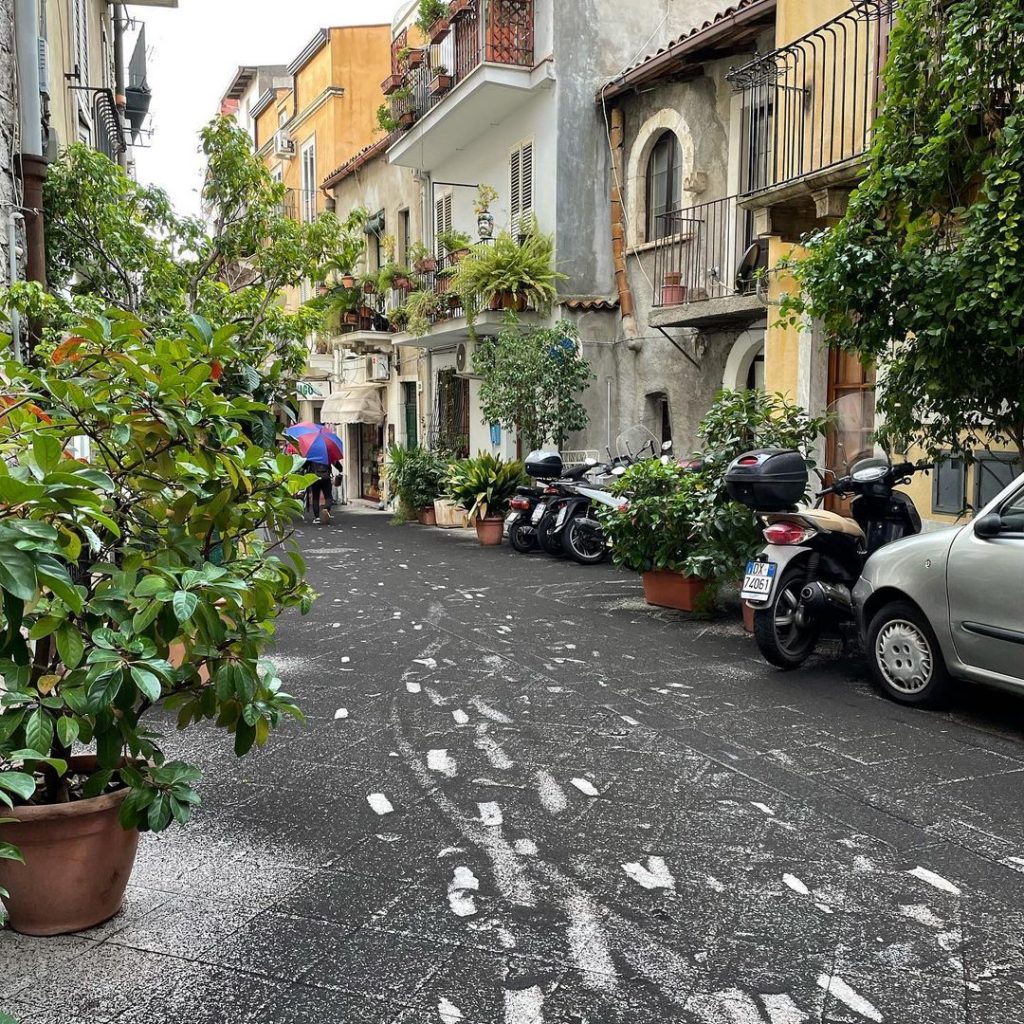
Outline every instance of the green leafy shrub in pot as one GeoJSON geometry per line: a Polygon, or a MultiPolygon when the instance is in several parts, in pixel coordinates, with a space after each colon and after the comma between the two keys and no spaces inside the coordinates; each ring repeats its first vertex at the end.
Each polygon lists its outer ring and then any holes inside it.
{"type": "Polygon", "coordinates": [[[437,295],[431,290],[421,289],[411,293],[406,300],[405,307],[407,318],[407,330],[416,337],[421,337],[427,334],[430,328],[433,316],[437,313],[439,306],[437,295]]]}
{"type": "Polygon", "coordinates": [[[419,0],[416,25],[424,35],[428,35],[432,26],[439,20],[448,16],[449,6],[445,0],[419,0]]]}
{"type": "Polygon", "coordinates": [[[468,512],[470,520],[500,518],[508,513],[510,500],[515,496],[517,487],[526,483],[527,479],[522,462],[518,461],[507,462],[490,453],[482,452],[477,456],[456,461],[449,465],[445,485],[445,495],[468,512]]]}
{"type": "Polygon", "coordinates": [[[421,509],[432,507],[434,501],[442,492],[442,484],[447,471],[447,465],[442,457],[436,452],[421,447],[407,448],[393,444],[388,451],[388,459],[385,469],[388,481],[399,500],[399,507],[395,521],[403,522],[415,515],[421,509]]]}
{"type": "Polygon", "coordinates": [[[493,303],[504,296],[529,305],[540,312],[548,312],[557,297],[556,282],[565,277],[554,269],[552,237],[541,233],[533,224],[521,242],[507,232],[500,232],[491,244],[477,244],[457,265],[452,281],[452,288],[459,293],[467,311],[475,310],[478,302],[493,303]]]}
{"type": "Polygon", "coordinates": [[[199,799],[194,787],[200,773],[190,765],[166,761],[159,735],[147,726],[147,714],[160,707],[176,712],[179,729],[207,719],[233,736],[238,756],[263,743],[286,716],[302,717],[264,655],[277,617],[289,607],[307,611],[313,598],[297,552],[275,549],[303,508],[299,496],[309,479],[296,474],[301,460],[255,444],[244,429],[267,406],[225,391],[226,368],[236,357],[237,324],[215,330],[197,316],[179,336],[154,337],[130,314],[85,320],[39,365],[5,364],[0,425],[0,589],[6,628],[0,637],[0,669],[6,689],[0,704],[0,798],[9,804],[50,804],[127,789],[119,814],[123,828],[160,831],[174,821],[186,823],[199,799]],[[68,759],[82,744],[95,744],[96,766],[85,778],[72,776],[68,759]],[[89,452],[82,460],[69,457],[70,445],[89,452]]]}

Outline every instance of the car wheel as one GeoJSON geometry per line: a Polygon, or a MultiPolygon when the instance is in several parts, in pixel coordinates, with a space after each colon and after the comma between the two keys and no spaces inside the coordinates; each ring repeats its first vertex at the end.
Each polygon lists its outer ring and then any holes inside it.
{"type": "Polygon", "coordinates": [[[933,707],[942,704],[949,695],[952,683],[935,635],[926,618],[914,605],[904,601],[896,601],[886,605],[875,614],[868,627],[866,648],[874,678],[885,694],[899,703],[920,707],[933,707]]]}

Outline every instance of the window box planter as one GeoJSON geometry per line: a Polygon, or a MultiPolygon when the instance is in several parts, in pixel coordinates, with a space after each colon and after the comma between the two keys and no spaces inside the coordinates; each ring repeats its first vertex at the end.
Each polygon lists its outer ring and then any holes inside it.
{"type": "Polygon", "coordinates": [[[707,586],[707,581],[699,577],[686,576],[681,573],[669,570],[650,570],[642,575],[645,600],[648,604],[690,612],[696,610],[707,586]]]}
{"type": "Polygon", "coordinates": [[[448,18],[439,18],[431,25],[428,34],[431,45],[439,45],[448,35],[450,31],[450,17],[448,18]]]}
{"type": "Polygon", "coordinates": [[[435,96],[442,95],[451,90],[453,83],[453,77],[450,75],[438,75],[432,80],[430,88],[430,95],[435,96]]]}
{"type": "Polygon", "coordinates": [[[454,21],[458,18],[469,12],[474,0],[451,0],[449,11],[449,20],[454,21]]]}
{"type": "Polygon", "coordinates": [[[399,130],[408,130],[414,125],[416,118],[414,111],[406,111],[399,115],[397,119],[399,130]]]}
{"type": "Polygon", "coordinates": [[[415,48],[410,50],[407,59],[407,67],[411,70],[417,69],[423,65],[425,58],[425,50],[422,48],[415,48]]]}
{"type": "Polygon", "coordinates": [[[385,96],[389,96],[400,88],[403,82],[403,76],[399,74],[393,74],[382,80],[381,89],[385,96]]]}

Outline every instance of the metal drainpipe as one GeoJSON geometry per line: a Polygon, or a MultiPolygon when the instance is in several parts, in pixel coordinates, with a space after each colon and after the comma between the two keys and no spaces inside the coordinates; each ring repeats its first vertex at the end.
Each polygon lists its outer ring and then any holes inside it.
{"type": "Polygon", "coordinates": [[[47,163],[43,156],[42,135],[42,113],[39,78],[38,35],[39,18],[37,0],[15,0],[15,43],[19,74],[19,118],[21,147],[17,157],[17,168],[24,183],[23,210],[25,217],[26,249],[26,279],[46,286],[45,243],[43,212],[43,185],[47,172],[47,163]]]}
{"type": "MultiPolygon", "coordinates": [[[[112,5],[112,16],[114,43],[115,103],[120,121],[124,125],[126,120],[125,68],[124,55],[124,27],[125,11],[122,4],[116,3],[112,5]]],[[[118,165],[123,169],[127,169],[127,148],[117,155],[118,165]]]]}
{"type": "Polygon", "coordinates": [[[613,261],[624,333],[631,346],[637,342],[639,334],[635,318],[635,304],[626,268],[625,245],[625,223],[622,188],[624,172],[624,113],[617,104],[609,111],[611,157],[613,169],[613,179],[611,185],[610,205],[613,261]]]}
{"type": "MultiPolygon", "coordinates": [[[[9,270],[9,280],[12,285],[19,279],[19,263],[18,258],[19,236],[19,223],[24,223],[24,216],[20,211],[11,210],[8,222],[9,270]]],[[[16,361],[22,362],[21,339],[21,320],[19,312],[12,308],[9,314],[13,356],[16,361]]]]}

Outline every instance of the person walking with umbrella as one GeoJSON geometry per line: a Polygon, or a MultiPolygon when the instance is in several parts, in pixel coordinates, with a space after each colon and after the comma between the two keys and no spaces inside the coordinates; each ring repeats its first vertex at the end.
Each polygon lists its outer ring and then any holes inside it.
{"type": "Polygon", "coordinates": [[[343,467],[343,441],[320,424],[300,423],[286,429],[284,433],[295,442],[299,452],[306,460],[302,472],[314,474],[317,478],[307,490],[307,500],[311,507],[314,521],[324,525],[331,523],[330,509],[332,496],[332,468],[341,471],[343,467]]]}

